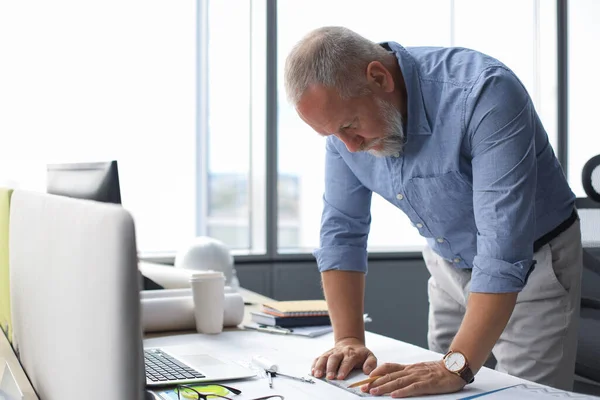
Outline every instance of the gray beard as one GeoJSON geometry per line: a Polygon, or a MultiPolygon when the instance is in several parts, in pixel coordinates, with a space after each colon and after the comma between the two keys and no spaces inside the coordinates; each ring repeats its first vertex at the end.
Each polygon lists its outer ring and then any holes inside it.
{"type": "Polygon", "coordinates": [[[388,157],[397,154],[403,153],[405,139],[405,135],[403,127],[403,121],[401,113],[391,104],[379,98],[375,98],[380,111],[380,114],[384,121],[386,126],[385,136],[375,140],[370,143],[362,150],[367,152],[370,154],[379,157],[388,157]],[[378,150],[374,150],[373,147],[382,147],[378,150]]]}

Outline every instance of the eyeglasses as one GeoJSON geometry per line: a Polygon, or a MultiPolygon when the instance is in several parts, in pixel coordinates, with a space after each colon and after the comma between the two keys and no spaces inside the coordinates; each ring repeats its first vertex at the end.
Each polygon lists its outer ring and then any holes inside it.
{"type": "MultiPolygon", "coordinates": [[[[235,400],[228,397],[221,395],[213,393],[202,393],[198,391],[191,386],[185,385],[178,385],[175,390],[178,396],[178,400],[208,400],[210,396],[210,398],[219,398],[229,400],[235,400]]],[[[241,390],[231,387],[219,384],[209,384],[212,386],[218,386],[223,388],[236,395],[241,394],[241,390]]],[[[281,395],[271,395],[253,399],[251,400],[284,400],[284,397],[281,395]]]]}

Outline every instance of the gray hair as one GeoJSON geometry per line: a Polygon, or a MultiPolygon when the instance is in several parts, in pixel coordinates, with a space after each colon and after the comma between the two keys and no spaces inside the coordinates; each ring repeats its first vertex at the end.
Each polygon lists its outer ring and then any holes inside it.
{"type": "Polygon", "coordinates": [[[369,92],[365,78],[366,68],[371,61],[378,61],[387,66],[388,52],[381,46],[344,27],[323,27],[312,31],[296,44],[286,59],[285,72],[285,87],[289,101],[295,106],[307,88],[312,85],[321,85],[336,89],[342,98],[349,98],[361,95],[369,92]]]}

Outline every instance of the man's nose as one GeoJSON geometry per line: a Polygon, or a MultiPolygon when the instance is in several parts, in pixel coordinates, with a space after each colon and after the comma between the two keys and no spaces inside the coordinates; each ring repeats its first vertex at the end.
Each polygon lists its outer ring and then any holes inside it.
{"type": "Polygon", "coordinates": [[[344,133],[342,133],[338,135],[339,139],[344,143],[348,150],[348,151],[353,153],[361,150],[363,142],[363,140],[357,135],[352,135],[344,133]]]}

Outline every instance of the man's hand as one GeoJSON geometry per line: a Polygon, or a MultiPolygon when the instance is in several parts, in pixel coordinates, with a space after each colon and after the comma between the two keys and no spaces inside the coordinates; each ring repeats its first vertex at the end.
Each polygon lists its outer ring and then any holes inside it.
{"type": "Polygon", "coordinates": [[[362,367],[364,373],[368,375],[377,367],[377,360],[373,353],[357,338],[346,338],[336,342],[335,347],[314,360],[312,367],[312,375],[318,378],[320,378],[326,375],[327,379],[343,379],[356,367],[362,367]]]}
{"type": "Polygon", "coordinates": [[[466,382],[459,376],[447,370],[444,366],[442,361],[435,361],[406,365],[387,363],[382,365],[371,372],[370,376],[383,376],[368,385],[363,385],[360,389],[364,392],[368,392],[373,395],[381,395],[390,393],[393,398],[407,397],[423,395],[449,393],[457,392],[465,386],[466,382]]]}

